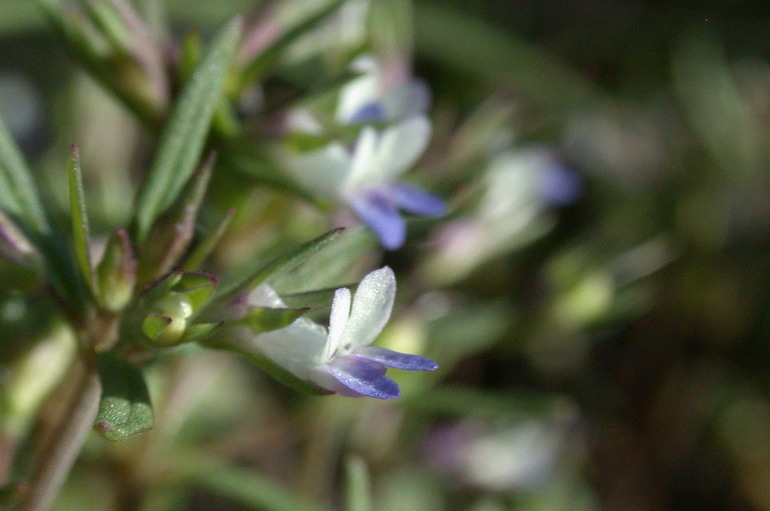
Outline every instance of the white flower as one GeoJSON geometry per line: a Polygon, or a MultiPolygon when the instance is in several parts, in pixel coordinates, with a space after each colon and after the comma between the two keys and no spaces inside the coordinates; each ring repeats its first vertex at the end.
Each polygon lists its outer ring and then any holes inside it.
{"type": "MultiPolygon", "coordinates": [[[[435,370],[438,364],[425,357],[401,353],[370,345],[381,332],[390,317],[396,290],[395,276],[390,268],[384,267],[367,275],[361,282],[353,298],[347,288],[337,289],[333,300],[328,331],[321,326],[305,318],[299,318],[286,328],[252,336],[242,348],[257,351],[296,377],[341,395],[355,397],[366,396],[383,399],[391,399],[399,396],[399,386],[385,375],[387,367],[409,370],[435,370]]],[[[251,306],[284,307],[276,292],[267,286],[261,286],[250,298],[251,306]]]]}
{"type": "Polygon", "coordinates": [[[428,86],[421,80],[409,78],[399,80],[389,79],[385,69],[371,55],[362,55],[352,62],[351,70],[363,73],[351,81],[341,90],[336,115],[337,121],[343,124],[357,124],[361,123],[395,121],[425,114],[431,101],[431,95],[428,86]]]}
{"type": "Polygon", "coordinates": [[[375,232],[385,248],[392,250],[400,247],[406,238],[406,225],[399,213],[399,209],[421,216],[442,216],[445,211],[445,204],[439,197],[418,188],[396,180],[415,164],[427,146],[431,132],[430,124],[427,118],[420,116],[405,120],[380,132],[369,126],[364,127],[351,152],[340,143],[332,143],[320,150],[294,157],[290,165],[293,174],[304,186],[329,200],[346,204],[375,232]]]}

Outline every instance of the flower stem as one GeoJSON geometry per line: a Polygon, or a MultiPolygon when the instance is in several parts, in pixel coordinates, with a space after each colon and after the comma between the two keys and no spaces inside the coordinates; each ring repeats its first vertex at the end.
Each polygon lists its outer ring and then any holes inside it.
{"type": "Polygon", "coordinates": [[[16,511],[43,511],[49,508],[76,459],[93,423],[97,408],[100,385],[95,364],[80,356],[69,375],[74,391],[67,406],[64,410],[59,422],[45,439],[42,447],[38,454],[37,465],[27,483],[16,511]]]}

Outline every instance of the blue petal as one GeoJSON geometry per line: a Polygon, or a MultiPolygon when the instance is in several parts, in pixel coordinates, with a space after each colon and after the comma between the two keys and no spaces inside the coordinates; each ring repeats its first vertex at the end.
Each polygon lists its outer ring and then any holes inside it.
{"type": "Polygon", "coordinates": [[[566,206],[575,202],[580,196],[583,190],[582,181],[579,175],[570,169],[560,166],[554,165],[546,170],[543,174],[541,180],[541,192],[547,203],[553,206],[566,206]]]}
{"type": "Polygon", "coordinates": [[[440,197],[416,187],[400,182],[391,184],[389,191],[393,201],[402,209],[410,213],[422,216],[434,217],[443,216],[446,212],[446,205],[440,197]]]}
{"type": "Polygon", "coordinates": [[[398,385],[393,381],[385,376],[385,365],[354,355],[337,356],[327,367],[331,375],[344,386],[358,394],[379,399],[394,399],[399,397],[400,393],[398,385]]]}
{"type": "Polygon", "coordinates": [[[351,201],[351,206],[359,217],[373,230],[384,247],[389,250],[398,249],[404,243],[406,236],[406,226],[394,204],[378,192],[370,192],[365,196],[351,201]]]}
{"type": "Polygon", "coordinates": [[[366,123],[383,122],[386,120],[386,113],[381,103],[375,101],[365,104],[354,113],[350,118],[348,122],[352,124],[366,123]]]}
{"type": "Polygon", "coordinates": [[[429,358],[417,355],[400,353],[384,348],[372,346],[368,346],[355,350],[355,355],[381,364],[385,366],[400,369],[414,371],[428,371],[438,369],[438,364],[429,358]]]}

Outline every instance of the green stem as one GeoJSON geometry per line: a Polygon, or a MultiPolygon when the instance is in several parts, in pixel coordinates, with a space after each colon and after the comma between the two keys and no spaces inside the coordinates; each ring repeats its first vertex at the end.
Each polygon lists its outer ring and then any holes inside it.
{"type": "Polygon", "coordinates": [[[81,358],[75,365],[70,375],[74,391],[59,423],[45,440],[37,461],[37,465],[28,482],[16,511],[44,511],[49,508],[76,459],[92,425],[97,409],[100,386],[95,365],[81,358]]]}

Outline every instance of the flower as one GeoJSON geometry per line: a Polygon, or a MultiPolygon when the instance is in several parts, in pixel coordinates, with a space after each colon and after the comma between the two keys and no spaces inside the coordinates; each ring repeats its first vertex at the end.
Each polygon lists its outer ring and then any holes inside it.
{"type": "MultiPolygon", "coordinates": [[[[392,270],[387,266],[370,273],[361,281],[353,298],[347,288],[337,289],[333,299],[328,330],[306,318],[299,318],[285,328],[251,336],[243,348],[256,350],[273,362],[299,379],[344,396],[357,397],[366,396],[381,399],[399,398],[399,386],[385,375],[387,367],[416,371],[435,370],[438,366],[434,361],[423,356],[399,353],[385,348],[370,345],[380,333],[389,319],[395,295],[396,281],[392,270]]],[[[250,305],[266,307],[285,307],[273,289],[263,284],[250,296],[250,305]]]]}
{"type": "Polygon", "coordinates": [[[387,75],[400,75],[396,72],[389,72],[372,55],[362,55],[353,61],[351,69],[362,74],[350,81],[340,92],[336,115],[338,122],[345,124],[356,124],[376,122],[389,122],[425,114],[431,101],[430,89],[424,81],[406,76],[401,78],[387,75]]]}
{"type": "Polygon", "coordinates": [[[556,222],[552,209],[569,205],[578,200],[583,192],[583,185],[579,175],[561,163],[553,153],[545,148],[533,147],[516,151],[508,150],[492,157],[481,181],[483,189],[479,202],[475,209],[460,219],[444,225],[437,234],[435,240],[436,252],[427,264],[429,273],[433,279],[444,282],[463,277],[483,263],[493,257],[529,244],[552,229],[556,222]]]}
{"type": "Polygon", "coordinates": [[[430,124],[427,118],[419,116],[407,119],[380,132],[368,125],[363,128],[351,152],[340,143],[332,143],[317,151],[294,157],[290,165],[293,174],[301,183],[325,198],[348,205],[373,231],[386,249],[395,250],[404,243],[406,236],[406,225],[398,210],[422,216],[434,217],[444,215],[446,208],[444,201],[435,195],[396,179],[413,166],[426,147],[430,137],[430,124]]]}

